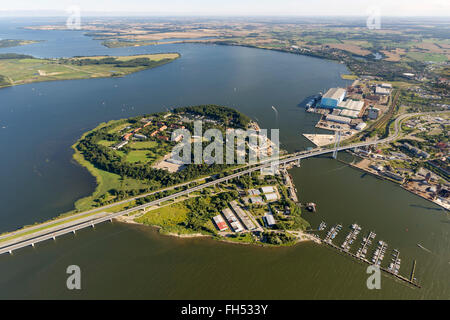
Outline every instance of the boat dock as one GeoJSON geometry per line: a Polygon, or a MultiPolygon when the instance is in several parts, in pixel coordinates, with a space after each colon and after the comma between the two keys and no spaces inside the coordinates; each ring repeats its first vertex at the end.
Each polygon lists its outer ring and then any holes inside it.
{"type": "MultiPolygon", "coordinates": [[[[381,271],[388,273],[396,278],[413,286],[418,288],[422,288],[414,277],[416,262],[414,259],[413,268],[409,279],[399,274],[400,263],[399,252],[398,250],[394,249],[393,257],[391,265],[387,268],[380,266],[388,246],[386,242],[382,241],[378,241],[378,247],[374,254],[371,262],[366,257],[367,251],[376,235],[373,231],[370,231],[368,235],[362,240],[362,245],[355,254],[350,251],[350,247],[351,245],[350,240],[355,240],[361,229],[361,227],[355,223],[351,226],[352,230],[347,236],[341,247],[336,245],[332,241],[343,226],[339,224],[330,228],[325,237],[321,242],[331,247],[360,261],[369,265],[377,265],[381,271]]],[[[320,239],[319,236],[315,235],[316,238],[320,239]]],[[[321,224],[322,228],[326,223],[321,224]]]]}
{"type": "Polygon", "coordinates": [[[415,276],[414,278],[416,266],[416,260],[414,260],[413,263],[412,269],[410,277],[410,281],[415,281],[415,276]]]}
{"type": "Polygon", "coordinates": [[[350,247],[356,239],[361,230],[361,227],[355,223],[351,226],[351,230],[349,234],[346,237],[344,241],[341,246],[341,248],[345,251],[349,251],[350,249],[350,247]]]}
{"type": "Polygon", "coordinates": [[[378,243],[378,247],[374,253],[373,257],[372,258],[372,263],[376,265],[380,266],[386,252],[387,246],[388,246],[386,242],[380,240],[378,243]]]}

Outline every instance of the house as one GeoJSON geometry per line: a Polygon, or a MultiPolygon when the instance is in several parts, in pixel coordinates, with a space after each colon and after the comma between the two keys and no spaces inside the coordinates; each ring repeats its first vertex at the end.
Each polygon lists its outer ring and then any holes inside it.
{"type": "Polygon", "coordinates": [[[132,133],[128,133],[123,136],[123,140],[129,140],[129,138],[134,134],[132,133]]]}

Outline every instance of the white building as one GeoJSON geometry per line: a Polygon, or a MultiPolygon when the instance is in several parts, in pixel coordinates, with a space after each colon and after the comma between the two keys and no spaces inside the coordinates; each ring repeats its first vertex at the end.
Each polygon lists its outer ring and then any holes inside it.
{"type": "Polygon", "coordinates": [[[270,227],[276,224],[275,220],[273,216],[274,215],[268,214],[267,214],[263,216],[267,225],[268,226],[270,227]]]}
{"type": "Polygon", "coordinates": [[[273,192],[274,193],[267,193],[264,195],[267,201],[274,201],[278,200],[278,196],[277,193],[273,192]]]}
{"type": "Polygon", "coordinates": [[[271,193],[275,192],[275,188],[272,186],[264,186],[266,187],[261,187],[262,194],[263,193],[271,193]]]}
{"type": "Polygon", "coordinates": [[[345,124],[350,124],[351,120],[350,118],[341,116],[337,116],[329,114],[329,115],[326,116],[326,120],[329,121],[345,124]]]}
{"type": "Polygon", "coordinates": [[[348,99],[344,101],[343,100],[340,104],[339,102],[338,108],[342,109],[346,109],[360,112],[363,108],[364,106],[364,101],[352,100],[353,99],[348,99]]]}
{"type": "Polygon", "coordinates": [[[366,123],[362,122],[360,123],[356,126],[356,129],[360,131],[363,130],[364,130],[364,129],[367,125],[366,123]]]}

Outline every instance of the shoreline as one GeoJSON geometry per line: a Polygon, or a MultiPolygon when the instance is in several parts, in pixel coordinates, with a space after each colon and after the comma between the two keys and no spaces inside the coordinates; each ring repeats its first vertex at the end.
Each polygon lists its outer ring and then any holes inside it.
{"type": "MultiPolygon", "coordinates": [[[[117,74],[117,75],[113,73],[109,75],[101,76],[91,76],[75,78],[49,79],[33,79],[18,83],[11,83],[4,85],[0,85],[0,89],[18,86],[23,85],[27,85],[35,83],[60,81],[75,80],[102,79],[113,78],[122,78],[129,75],[142,71],[153,69],[173,62],[181,57],[181,54],[177,52],[169,52],[165,53],[148,54],[151,55],[172,54],[176,54],[178,56],[169,60],[171,61],[156,64],[158,65],[147,67],[137,67],[137,70],[136,70],[122,74],[117,74]]],[[[95,56],[71,57],[72,58],[61,57],[56,59],[63,59],[86,58],[95,58],[101,55],[93,55],[95,56]]],[[[128,57],[139,56],[139,54],[133,54],[135,55],[117,56],[104,56],[107,57],[115,58],[120,57],[128,57]]],[[[46,60],[50,61],[52,59],[46,58],[34,58],[32,59],[42,60],[46,60]]],[[[86,71],[81,70],[81,71],[90,74],[92,73],[90,71],[86,71]]],[[[0,74],[6,77],[10,79],[9,75],[0,74]]],[[[70,68],[69,66],[62,64],[64,66],[70,68]]],[[[48,76],[42,74],[39,76],[48,76]]]]}
{"type": "Polygon", "coordinates": [[[369,174],[378,179],[394,183],[404,190],[408,191],[412,194],[430,202],[438,206],[444,211],[450,212],[450,210],[445,207],[442,205],[432,200],[414,192],[414,191],[409,189],[405,187],[401,184],[397,182],[386,177],[380,175],[368,170],[366,170],[355,165],[344,161],[342,160],[336,159],[340,162],[350,167],[369,174]]]}
{"type": "Polygon", "coordinates": [[[307,238],[297,238],[296,241],[290,244],[280,245],[276,245],[260,243],[256,243],[244,242],[229,240],[225,237],[216,237],[212,235],[208,235],[199,233],[191,233],[183,234],[172,232],[161,232],[163,229],[163,227],[156,225],[149,225],[137,222],[134,220],[133,216],[121,216],[113,219],[121,223],[135,225],[157,229],[158,234],[165,236],[174,237],[182,239],[206,238],[210,238],[212,240],[226,243],[244,245],[250,245],[264,247],[270,247],[274,248],[283,247],[290,247],[300,243],[307,242],[311,241],[317,244],[321,244],[322,243],[312,236],[302,231],[292,231],[298,233],[307,238]]]}

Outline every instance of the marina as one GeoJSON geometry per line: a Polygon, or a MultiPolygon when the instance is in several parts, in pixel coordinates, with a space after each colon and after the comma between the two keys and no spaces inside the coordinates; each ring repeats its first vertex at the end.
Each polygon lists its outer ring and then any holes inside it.
{"type": "MultiPolygon", "coordinates": [[[[378,266],[380,270],[385,272],[393,276],[398,279],[403,281],[420,289],[421,285],[419,284],[414,276],[416,269],[416,260],[414,260],[410,277],[409,279],[399,274],[400,266],[401,262],[399,250],[395,249],[393,251],[391,261],[387,268],[381,265],[387,250],[388,244],[382,240],[378,241],[378,245],[370,261],[366,257],[367,253],[372,244],[372,243],[376,236],[375,232],[371,231],[364,237],[360,247],[355,254],[351,252],[351,246],[356,239],[362,228],[357,224],[355,223],[350,226],[351,230],[347,235],[341,246],[337,246],[333,242],[339,232],[342,228],[342,224],[339,224],[330,228],[322,242],[335,249],[365,263],[378,266]]],[[[322,221],[317,230],[321,231],[326,228],[326,223],[322,221]]],[[[315,235],[316,239],[320,239],[319,235],[315,235]]]]}
{"type": "Polygon", "coordinates": [[[386,242],[380,240],[378,243],[378,246],[374,253],[373,257],[372,258],[372,263],[376,265],[380,266],[386,252],[387,247],[387,243],[384,243],[386,242]]]}
{"type": "Polygon", "coordinates": [[[361,230],[361,227],[357,224],[356,223],[351,226],[351,230],[349,234],[346,237],[343,243],[342,242],[341,248],[345,251],[349,251],[351,246],[356,239],[361,230]]]}

